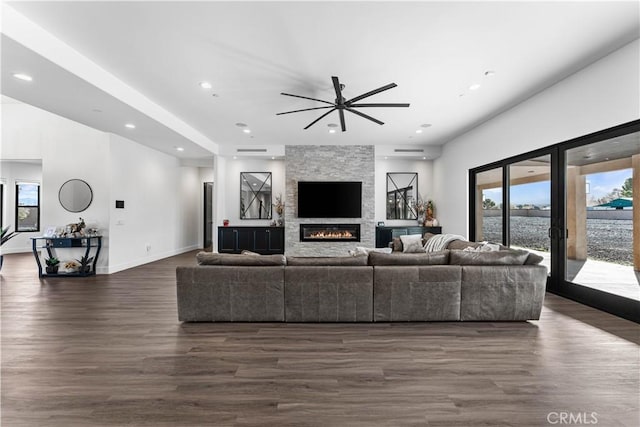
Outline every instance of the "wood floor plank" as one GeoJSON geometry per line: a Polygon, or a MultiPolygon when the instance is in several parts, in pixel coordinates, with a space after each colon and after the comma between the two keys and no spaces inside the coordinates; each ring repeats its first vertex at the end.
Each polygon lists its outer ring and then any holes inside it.
{"type": "Polygon", "coordinates": [[[212,323],[181,324],[177,321],[175,266],[196,263],[192,252],[107,276],[38,279],[33,258],[29,255],[6,255],[1,275],[1,426],[403,426],[545,426],[550,412],[569,412],[575,415],[597,413],[598,426],[639,426],[640,327],[636,324],[553,295],[547,295],[540,322],[473,322],[352,324],[212,323]]]}

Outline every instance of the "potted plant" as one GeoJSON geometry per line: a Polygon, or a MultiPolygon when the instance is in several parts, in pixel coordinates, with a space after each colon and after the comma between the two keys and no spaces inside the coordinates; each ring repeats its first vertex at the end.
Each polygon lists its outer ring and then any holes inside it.
{"type": "Polygon", "coordinates": [[[45,259],[46,265],[46,273],[49,274],[57,274],[58,272],[60,261],[59,259],[55,257],[50,257],[52,258],[45,259]]]}
{"type": "MultiPolygon", "coordinates": [[[[10,227],[5,227],[7,228],[2,228],[1,231],[0,236],[1,234],[0,246],[3,245],[18,234],[17,232],[9,232],[10,227]]],[[[0,255],[0,270],[1,270],[3,262],[3,255],[0,255]]]]}
{"type": "Polygon", "coordinates": [[[80,263],[80,273],[89,273],[91,269],[91,262],[93,261],[94,257],[82,256],[81,258],[76,260],[80,263]]]}

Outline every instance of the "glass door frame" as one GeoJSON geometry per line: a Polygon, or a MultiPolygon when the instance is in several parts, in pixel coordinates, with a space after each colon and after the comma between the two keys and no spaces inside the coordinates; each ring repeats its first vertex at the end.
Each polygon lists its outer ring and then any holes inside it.
{"type": "Polygon", "coordinates": [[[566,160],[567,150],[640,131],[640,119],[580,137],[474,168],[469,170],[469,235],[472,240],[476,237],[476,174],[498,168],[502,168],[502,209],[503,245],[509,246],[510,240],[509,166],[522,161],[546,155],[551,155],[551,223],[549,231],[551,259],[551,272],[547,281],[547,291],[636,322],[640,324],[640,302],[627,298],[571,282],[566,280],[566,239],[567,235],[566,218],[566,160]]]}

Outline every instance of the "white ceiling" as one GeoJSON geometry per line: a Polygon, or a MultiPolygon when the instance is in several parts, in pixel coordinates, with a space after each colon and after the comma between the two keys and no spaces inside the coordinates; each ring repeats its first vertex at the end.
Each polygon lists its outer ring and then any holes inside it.
{"type": "MultiPolygon", "coordinates": [[[[443,144],[629,42],[639,37],[639,2],[264,2],[7,2],[10,7],[185,124],[220,147],[220,152],[230,152],[236,147],[266,146],[271,148],[291,144],[371,144],[387,146],[426,146],[443,144]],[[398,87],[368,98],[365,102],[410,102],[410,108],[369,108],[364,112],[385,122],[383,127],[347,112],[347,133],[328,134],[328,123],[339,123],[336,111],[306,131],[302,128],[322,114],[322,110],[275,116],[278,112],[320,106],[317,102],[282,96],[280,91],[333,101],[332,74],[347,86],[343,92],[347,99],[394,81],[398,87]],[[213,84],[213,89],[205,92],[197,84],[205,79],[213,84]],[[237,122],[247,123],[253,133],[243,133],[237,122]],[[414,133],[425,122],[432,125],[419,134],[414,133]],[[474,92],[468,89],[475,82],[482,86],[474,92]],[[493,77],[483,75],[488,70],[496,71],[493,77]]],[[[2,93],[97,128],[117,133],[175,155],[175,146],[188,146],[182,157],[203,157],[214,151],[179,127],[175,127],[140,106],[128,106],[124,95],[90,83],[4,36],[2,40],[2,93]],[[35,76],[32,85],[17,81],[10,76],[18,70],[35,76]],[[134,132],[122,131],[123,122],[138,119],[134,132]]]]}

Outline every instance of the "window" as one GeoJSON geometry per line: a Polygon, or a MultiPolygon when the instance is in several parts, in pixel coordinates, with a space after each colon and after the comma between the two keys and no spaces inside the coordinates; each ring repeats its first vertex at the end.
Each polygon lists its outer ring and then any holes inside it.
{"type": "Polygon", "coordinates": [[[40,185],[35,183],[16,182],[16,231],[23,232],[28,232],[39,231],[40,225],[40,185]]]}

